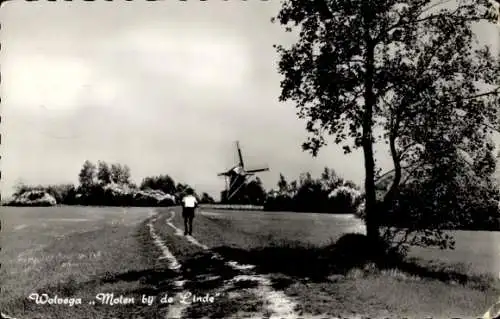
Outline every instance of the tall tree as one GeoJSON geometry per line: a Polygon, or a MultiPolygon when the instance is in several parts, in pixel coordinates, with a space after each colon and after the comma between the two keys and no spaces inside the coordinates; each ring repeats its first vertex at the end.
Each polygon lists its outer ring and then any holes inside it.
{"type": "Polygon", "coordinates": [[[277,184],[280,195],[287,195],[289,190],[289,186],[287,181],[285,177],[282,173],[280,173],[278,182],[277,184]]]}
{"type": "Polygon", "coordinates": [[[80,171],[79,176],[79,180],[80,184],[82,187],[87,189],[95,184],[97,176],[96,175],[96,165],[88,160],[86,160],[83,165],[81,170],[80,171]]]}
{"type": "Polygon", "coordinates": [[[334,169],[330,169],[326,166],[321,174],[320,180],[323,186],[323,188],[326,192],[330,192],[331,191],[342,184],[345,181],[339,176],[338,176],[334,169]]]}
{"type": "Polygon", "coordinates": [[[301,187],[304,185],[311,185],[314,181],[310,172],[304,172],[306,173],[301,173],[299,176],[299,187],[301,187]]]}
{"type": "Polygon", "coordinates": [[[132,182],[130,181],[131,175],[131,171],[129,166],[127,165],[122,165],[121,170],[120,179],[120,183],[125,184],[129,184],[132,182]]]}
{"type": "Polygon", "coordinates": [[[111,164],[110,169],[111,175],[111,179],[113,183],[118,183],[119,178],[121,169],[120,164],[116,163],[112,163],[114,164],[111,164]]]}
{"type": "Polygon", "coordinates": [[[250,204],[257,205],[261,205],[264,203],[266,196],[266,192],[263,186],[261,179],[257,177],[254,179],[247,183],[244,187],[243,194],[246,198],[246,201],[250,204]]]}
{"type": "Polygon", "coordinates": [[[321,179],[313,179],[310,172],[300,174],[299,186],[296,194],[294,198],[294,204],[299,211],[320,212],[325,210],[325,206],[327,199],[327,193],[323,188],[321,179]]]}
{"type": "Polygon", "coordinates": [[[109,165],[104,161],[99,161],[98,164],[97,178],[99,181],[100,182],[105,185],[111,183],[111,171],[109,165]]]}
{"type": "Polygon", "coordinates": [[[298,181],[294,180],[290,182],[289,191],[290,189],[290,196],[292,197],[296,195],[298,190],[298,187],[297,182],[298,181]]]}
{"type": "Polygon", "coordinates": [[[377,173],[373,147],[376,142],[388,143],[394,166],[394,179],[384,198],[384,203],[391,203],[398,193],[404,169],[411,165],[420,166],[441,146],[454,153],[460,147],[467,152],[474,152],[482,138],[489,134],[487,126],[495,123],[499,96],[499,66],[488,47],[473,46],[472,24],[485,18],[491,5],[485,0],[458,0],[456,6],[451,8],[440,2],[428,0],[385,0],[363,1],[341,0],[283,0],[280,12],[274,20],[285,26],[287,31],[298,29],[299,40],[289,48],[275,46],[280,54],[279,71],[284,76],[280,101],[294,101],[299,109],[299,117],[307,120],[307,129],[312,135],[302,147],[316,156],[320,148],[327,144],[326,135],[333,135],[335,143],[342,144],[346,153],[357,148],[363,149],[365,172],[365,200],[367,235],[377,242],[380,237],[380,223],[375,188],[377,173]]]}
{"type": "Polygon", "coordinates": [[[129,184],[130,182],[131,173],[130,172],[130,168],[126,165],[122,165],[118,163],[113,163],[115,164],[112,164],[110,169],[111,173],[111,179],[114,183],[121,184],[129,184]]]}

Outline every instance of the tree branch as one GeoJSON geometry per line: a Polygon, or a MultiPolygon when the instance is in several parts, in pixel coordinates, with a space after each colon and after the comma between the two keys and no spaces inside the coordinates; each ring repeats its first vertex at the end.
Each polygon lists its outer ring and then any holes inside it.
{"type": "Polygon", "coordinates": [[[383,202],[386,207],[395,196],[396,194],[401,180],[402,170],[400,159],[400,155],[398,153],[395,145],[400,122],[400,113],[396,111],[396,117],[394,120],[393,126],[389,135],[389,142],[391,157],[393,162],[395,175],[391,185],[388,191],[384,196],[383,202]]]}
{"type": "Polygon", "coordinates": [[[424,161],[418,162],[419,161],[415,162],[413,162],[415,163],[404,168],[404,170],[413,166],[414,166],[412,170],[408,172],[406,178],[400,183],[404,185],[412,176],[413,172],[415,172],[415,170],[423,166],[425,163],[424,161]]]}
{"type": "Polygon", "coordinates": [[[412,142],[414,143],[411,143],[407,145],[403,148],[400,150],[399,157],[400,162],[403,158],[403,156],[411,147],[421,144],[417,142],[412,142]]]}
{"type": "MultiPolygon", "coordinates": [[[[423,18],[414,20],[413,21],[408,19],[407,21],[403,22],[403,16],[400,16],[400,17],[396,23],[386,29],[382,31],[381,32],[377,38],[377,42],[381,40],[386,35],[391,31],[398,28],[403,27],[404,27],[409,24],[416,24],[418,23],[427,21],[435,18],[442,17],[452,17],[459,18],[459,17],[454,15],[458,12],[461,7],[458,7],[457,9],[452,12],[444,13],[432,14],[423,18]]],[[[420,16],[424,13],[428,11],[430,8],[423,10],[415,16],[420,16]]],[[[409,18],[409,16],[406,17],[409,18]]]]}
{"type": "Polygon", "coordinates": [[[395,169],[392,169],[388,171],[380,176],[376,179],[375,178],[375,183],[379,182],[381,180],[386,176],[387,176],[395,171],[393,170],[395,169]]]}
{"type": "MultiPolygon", "coordinates": [[[[495,95],[500,94],[500,88],[497,88],[493,90],[488,92],[482,93],[475,95],[467,97],[462,98],[461,100],[450,101],[447,103],[455,103],[455,104],[461,101],[471,100],[477,98],[486,96],[491,95],[495,95]]],[[[425,99],[421,99],[421,100],[415,103],[408,106],[407,108],[412,108],[419,105],[419,104],[426,103],[426,101],[425,99]]],[[[497,130],[498,132],[498,129],[494,129],[497,130]]]]}

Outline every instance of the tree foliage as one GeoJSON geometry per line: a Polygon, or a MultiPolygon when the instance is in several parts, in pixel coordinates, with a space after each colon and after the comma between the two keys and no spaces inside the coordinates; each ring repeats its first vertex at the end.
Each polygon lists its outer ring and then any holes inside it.
{"type": "Polygon", "coordinates": [[[278,182],[277,184],[278,188],[278,192],[281,194],[287,194],[289,191],[289,186],[287,181],[286,180],[285,176],[281,173],[280,173],[278,182]]]}
{"type": "Polygon", "coordinates": [[[413,174],[423,167],[447,165],[454,158],[461,159],[454,164],[463,166],[465,156],[474,158],[477,151],[484,148],[485,139],[491,134],[489,127],[498,121],[497,113],[499,98],[499,64],[488,47],[479,45],[472,30],[472,24],[488,18],[490,4],[485,0],[459,0],[453,8],[440,2],[425,0],[387,0],[365,1],[333,0],[285,0],[275,20],[291,31],[294,27],[299,33],[299,40],[290,47],[276,46],[280,56],[279,72],[284,76],[280,101],[295,101],[299,117],[306,120],[306,127],[311,136],[302,147],[316,156],[320,148],[327,144],[327,136],[332,136],[336,144],[342,144],[346,153],[361,147],[364,155],[366,223],[369,237],[378,241],[381,219],[378,212],[389,208],[398,197],[404,174],[413,174]],[[394,175],[389,188],[381,200],[383,206],[377,201],[375,188],[378,169],[375,163],[373,145],[381,142],[388,144],[394,167],[394,175]]]}
{"type": "Polygon", "coordinates": [[[130,169],[127,165],[123,165],[118,163],[112,163],[110,169],[111,181],[118,184],[130,184],[130,178],[131,176],[130,169]]]}
{"type": "Polygon", "coordinates": [[[15,187],[14,198],[17,198],[28,192],[37,192],[46,193],[52,196],[56,200],[58,204],[68,204],[66,205],[74,204],[75,202],[76,189],[74,185],[70,184],[63,184],[43,185],[39,185],[35,186],[29,185],[22,183],[18,183],[15,187]]]}
{"type": "Polygon", "coordinates": [[[160,190],[167,194],[176,194],[176,185],[174,179],[167,174],[164,175],[162,175],[144,178],[140,185],[140,189],[153,189],[160,190]]]}
{"type": "Polygon", "coordinates": [[[249,204],[258,205],[263,205],[265,201],[266,197],[266,192],[263,186],[261,179],[257,176],[256,178],[252,180],[245,185],[244,187],[243,194],[245,197],[245,202],[249,204]]]}
{"type": "Polygon", "coordinates": [[[343,214],[354,214],[362,198],[358,186],[353,182],[342,178],[332,169],[325,167],[319,178],[315,178],[308,172],[300,174],[299,179],[288,182],[285,176],[281,172],[277,184],[277,189],[269,191],[264,207],[268,210],[273,210],[303,212],[313,212],[343,214]],[[341,189],[338,193],[333,191],[341,189]]]}
{"type": "Polygon", "coordinates": [[[88,160],[86,160],[83,165],[80,171],[79,176],[79,182],[81,187],[85,189],[88,189],[95,185],[97,178],[96,165],[88,160]]]}
{"type": "MultiPolygon", "coordinates": [[[[265,201],[267,196],[266,191],[263,186],[261,179],[258,177],[253,178],[255,179],[245,180],[237,192],[233,195],[229,201],[225,201],[230,204],[251,205],[263,205],[265,201]]],[[[283,189],[288,189],[288,185],[287,184],[279,186],[283,189]]],[[[227,191],[223,191],[222,198],[224,200],[227,191]]]]}
{"type": "Polygon", "coordinates": [[[193,194],[198,200],[199,201],[200,200],[199,195],[196,193],[194,188],[188,184],[182,183],[177,183],[176,187],[175,188],[175,195],[179,200],[183,197],[188,194],[188,190],[191,190],[195,193],[193,194]]]}
{"type": "Polygon", "coordinates": [[[111,183],[112,181],[111,171],[109,165],[104,161],[99,161],[98,163],[97,174],[97,178],[100,183],[105,185],[111,183]]]}
{"type": "MultiPolygon", "coordinates": [[[[115,163],[110,165],[104,161],[99,160],[97,166],[87,159],[83,164],[78,175],[79,184],[77,188],[71,184],[43,185],[33,186],[27,185],[20,179],[16,184],[13,198],[18,198],[29,192],[33,192],[33,196],[45,193],[52,196],[58,204],[75,205],[73,204],[84,205],[129,206],[168,206],[172,205],[185,194],[187,189],[195,189],[187,184],[180,183],[176,184],[168,174],[149,177],[143,179],[139,190],[135,184],[131,182],[131,175],[130,168],[126,165],[115,163]]],[[[213,202],[212,198],[206,193],[203,200],[213,202]]]]}
{"type": "Polygon", "coordinates": [[[215,203],[215,199],[208,194],[209,193],[203,192],[200,199],[200,203],[207,204],[211,204],[215,203]]]}

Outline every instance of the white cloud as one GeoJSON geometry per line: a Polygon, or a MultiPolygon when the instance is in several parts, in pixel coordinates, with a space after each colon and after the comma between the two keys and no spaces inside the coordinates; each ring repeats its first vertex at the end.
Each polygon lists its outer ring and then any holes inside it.
{"type": "Polygon", "coordinates": [[[60,114],[65,111],[72,111],[83,104],[95,106],[112,106],[123,90],[121,81],[116,78],[103,76],[94,68],[92,64],[77,58],[64,56],[26,55],[20,55],[15,57],[7,56],[4,61],[2,90],[3,104],[13,111],[12,108],[30,109],[30,111],[49,112],[53,114],[60,114]]]}
{"type": "MultiPolygon", "coordinates": [[[[118,40],[120,49],[133,51],[131,55],[137,64],[131,63],[136,67],[141,67],[150,74],[160,74],[165,77],[176,79],[177,85],[186,85],[202,90],[221,89],[226,90],[241,88],[248,76],[250,64],[249,52],[245,42],[242,38],[223,33],[216,30],[210,30],[194,32],[187,30],[169,30],[161,32],[152,28],[139,28],[127,33],[118,40]]],[[[116,53],[116,43],[112,44],[116,53]]]]}
{"type": "Polygon", "coordinates": [[[123,92],[123,87],[120,86],[121,82],[117,79],[111,79],[103,78],[99,79],[93,78],[92,80],[92,84],[87,86],[87,92],[85,92],[87,97],[98,106],[106,105],[107,106],[113,106],[119,97],[123,92]]]}
{"type": "Polygon", "coordinates": [[[25,56],[7,57],[3,64],[3,96],[5,105],[12,105],[26,107],[35,107],[44,106],[48,109],[62,109],[71,108],[75,100],[83,90],[85,84],[89,81],[91,73],[87,65],[82,61],[72,58],[51,58],[40,55],[32,56],[27,55],[25,56]]]}

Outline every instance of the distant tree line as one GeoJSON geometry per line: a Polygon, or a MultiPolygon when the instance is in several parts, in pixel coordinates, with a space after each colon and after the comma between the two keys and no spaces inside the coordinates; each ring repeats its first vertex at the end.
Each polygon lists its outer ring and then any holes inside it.
{"type": "Polygon", "coordinates": [[[309,212],[339,214],[354,214],[362,199],[362,194],[359,187],[353,182],[345,179],[341,177],[332,169],[325,167],[319,178],[313,178],[309,172],[302,173],[298,180],[287,181],[286,177],[281,173],[277,185],[277,189],[273,189],[268,192],[266,201],[264,206],[265,210],[282,211],[309,212]]]}
{"type": "MultiPolygon", "coordinates": [[[[377,191],[379,222],[386,229],[382,236],[393,236],[391,230],[399,231],[403,229],[414,232],[420,232],[424,229],[445,229],[500,230],[500,215],[499,208],[500,196],[498,181],[495,177],[496,160],[491,142],[485,149],[478,150],[468,165],[446,161],[434,161],[433,165],[423,165],[414,168],[412,172],[403,175],[400,188],[388,206],[383,200],[394,179],[394,171],[379,177],[376,184],[377,191]]],[[[177,182],[167,174],[145,177],[138,186],[131,182],[131,175],[129,166],[117,163],[109,164],[101,160],[96,164],[86,160],[79,173],[79,184],[40,185],[36,186],[21,184],[16,186],[14,197],[19,198],[28,193],[27,199],[42,197],[43,192],[53,197],[58,204],[71,205],[148,206],[168,206],[178,203],[188,188],[194,189],[190,185],[177,182]]],[[[316,179],[308,172],[301,174],[298,180],[287,180],[285,176],[280,174],[276,189],[265,190],[259,177],[245,184],[238,194],[238,204],[262,205],[268,211],[309,212],[338,214],[355,214],[361,218],[365,219],[365,194],[353,181],[343,179],[332,169],[325,167],[320,176],[316,179]]],[[[214,199],[207,193],[194,193],[201,203],[215,203],[214,199]]],[[[432,238],[436,243],[448,241],[440,232],[432,238]]]]}
{"type": "Polygon", "coordinates": [[[138,186],[131,181],[131,171],[128,166],[117,163],[110,164],[104,161],[98,161],[97,165],[87,160],[83,164],[78,176],[79,184],[40,185],[34,186],[20,184],[16,186],[13,201],[14,205],[22,205],[23,201],[15,199],[42,197],[43,192],[53,197],[58,204],[69,205],[149,206],[168,206],[177,204],[188,189],[192,189],[201,203],[215,203],[214,199],[207,193],[198,194],[194,188],[187,184],[175,182],[173,178],[167,174],[145,177],[138,186]]]}
{"type": "MultiPolygon", "coordinates": [[[[377,179],[376,187],[379,221],[384,230],[383,236],[394,237],[396,232],[426,233],[424,230],[451,230],[457,229],[468,230],[500,230],[500,193],[497,179],[495,175],[497,158],[495,158],[493,146],[490,142],[486,148],[477,152],[468,165],[462,165],[452,162],[441,163],[437,161],[431,166],[416,167],[411,173],[404,173],[402,186],[388,206],[383,200],[394,179],[393,170],[377,179]]],[[[274,211],[309,212],[339,214],[354,214],[363,219],[365,218],[365,193],[353,182],[342,178],[332,169],[325,167],[320,177],[314,179],[309,172],[301,174],[298,180],[289,181],[281,173],[276,188],[267,192],[264,209],[274,211]]],[[[448,242],[448,237],[440,231],[433,238],[433,244],[440,245],[448,242]]],[[[424,237],[414,236],[414,241],[422,241],[424,237]]],[[[421,245],[422,243],[411,243],[421,245]]]]}

